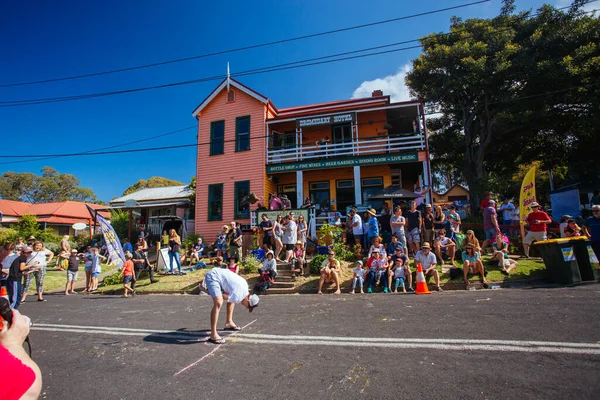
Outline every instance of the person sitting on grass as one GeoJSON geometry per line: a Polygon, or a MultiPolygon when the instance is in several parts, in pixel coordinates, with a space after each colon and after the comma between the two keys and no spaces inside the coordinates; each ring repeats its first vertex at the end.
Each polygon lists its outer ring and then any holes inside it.
{"type": "Polygon", "coordinates": [[[204,258],[204,251],[205,247],[203,243],[202,242],[202,238],[198,237],[196,242],[192,247],[192,249],[190,254],[189,265],[191,265],[192,264],[194,260],[199,261],[203,256],[204,258]]]}
{"type": "Polygon", "coordinates": [[[391,240],[387,247],[387,254],[390,256],[394,254],[395,252],[396,247],[400,246],[404,246],[402,244],[398,239],[398,235],[395,233],[393,233],[391,239],[391,240]]]}
{"type": "Polygon", "coordinates": [[[376,250],[380,253],[385,251],[385,247],[382,243],[382,238],[378,236],[374,236],[372,239],[372,244],[370,248],[368,253],[368,257],[371,257],[374,251],[376,250]]]}
{"type": "Polygon", "coordinates": [[[475,252],[481,253],[481,247],[479,242],[476,236],[475,235],[473,230],[467,230],[465,238],[463,241],[463,245],[465,249],[468,244],[472,244],[475,252]]]}
{"type": "Polygon", "coordinates": [[[471,285],[468,279],[468,274],[475,274],[480,273],[484,288],[488,288],[487,282],[485,278],[485,272],[481,257],[479,252],[475,251],[475,248],[473,244],[469,244],[465,247],[465,251],[462,253],[463,263],[463,276],[467,291],[471,285]]]}
{"type": "Polygon", "coordinates": [[[492,245],[492,256],[490,261],[502,267],[504,258],[508,258],[508,243],[505,242],[504,237],[500,232],[495,238],[495,240],[492,245]]]}
{"type": "Polygon", "coordinates": [[[428,242],[424,242],[420,249],[416,254],[414,260],[415,266],[420,263],[423,269],[424,276],[426,277],[430,275],[434,276],[437,291],[442,291],[440,284],[440,280],[438,271],[436,269],[437,263],[436,256],[431,252],[431,248],[428,242]]]}
{"type": "Polygon", "coordinates": [[[271,279],[275,279],[278,274],[277,273],[277,265],[276,261],[274,257],[274,253],[272,250],[268,250],[262,266],[258,271],[260,274],[268,272],[271,278],[271,279]]]}
{"type": "Polygon", "coordinates": [[[236,256],[230,256],[228,259],[228,263],[227,268],[232,272],[239,275],[239,266],[237,263],[238,260],[236,256]]]}
{"type": "Polygon", "coordinates": [[[126,260],[123,265],[123,269],[119,275],[119,277],[123,276],[124,293],[122,297],[127,298],[129,291],[135,297],[135,291],[130,285],[131,281],[135,281],[134,270],[134,264],[132,260],[133,257],[131,253],[127,252],[125,255],[126,260]]]}
{"type": "Polygon", "coordinates": [[[328,258],[324,260],[321,266],[319,283],[318,290],[318,294],[322,294],[322,287],[324,282],[328,283],[333,281],[336,285],[336,291],[333,293],[337,295],[341,294],[340,287],[340,276],[339,276],[341,269],[340,263],[335,257],[335,252],[330,250],[328,254],[328,258]]]}
{"type": "Polygon", "coordinates": [[[405,270],[406,274],[405,276],[405,280],[408,284],[407,289],[408,292],[413,292],[414,290],[412,286],[412,272],[410,268],[409,261],[408,257],[404,253],[404,248],[401,246],[397,246],[395,250],[395,254],[393,254],[390,258],[389,264],[393,266],[396,264],[396,260],[400,259],[402,261],[402,265],[405,270]]]}
{"type": "Polygon", "coordinates": [[[365,275],[365,271],[366,272],[363,268],[363,262],[359,259],[356,263],[356,267],[353,271],[353,280],[351,294],[354,294],[357,284],[357,282],[360,289],[360,293],[364,295],[363,287],[365,275]]]}
{"type": "Polygon", "coordinates": [[[446,237],[446,233],[445,229],[441,229],[438,234],[434,241],[434,246],[435,252],[440,261],[442,265],[444,262],[444,255],[448,256],[451,266],[456,266],[454,261],[455,255],[456,245],[450,238],[446,237]]]}
{"type": "Polygon", "coordinates": [[[65,289],[65,295],[77,294],[74,290],[75,283],[77,280],[78,272],[80,264],[83,260],[83,254],[78,254],[76,249],[72,249],[71,254],[68,260],[67,275],[67,283],[65,289]]]}
{"type": "Polygon", "coordinates": [[[300,275],[306,270],[307,264],[305,253],[305,249],[302,241],[298,240],[295,245],[293,252],[293,257],[291,263],[292,267],[292,271],[294,275],[300,275]]]}
{"type": "Polygon", "coordinates": [[[407,292],[405,285],[406,278],[411,273],[407,269],[402,258],[396,258],[393,266],[392,273],[394,275],[390,274],[390,281],[393,276],[394,280],[394,288],[393,293],[397,293],[400,286],[402,287],[402,292],[405,293],[407,292]]]}

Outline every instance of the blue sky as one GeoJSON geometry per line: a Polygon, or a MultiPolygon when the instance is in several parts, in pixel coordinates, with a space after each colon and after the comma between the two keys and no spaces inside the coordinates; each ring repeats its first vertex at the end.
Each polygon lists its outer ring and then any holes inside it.
{"type": "MultiPolygon", "coordinates": [[[[469,0],[431,1],[425,2],[365,0],[220,2],[136,0],[128,1],[29,1],[7,0],[0,3],[0,84],[48,79],[115,69],[191,56],[408,15],[465,3],[469,0]]],[[[209,82],[123,95],[22,107],[0,107],[1,155],[22,154],[56,154],[86,151],[142,139],[191,126],[196,122],[190,113],[220,82],[209,82]]],[[[0,102],[120,90],[224,74],[229,61],[233,77],[239,71],[418,38],[429,33],[447,31],[451,15],[465,17],[491,17],[501,9],[500,0],[457,10],[364,29],[170,65],[103,76],[37,85],[0,88],[0,102]]],[[[242,82],[268,97],[279,107],[343,99],[370,93],[371,89],[380,88],[400,100],[407,95],[402,83],[406,65],[420,53],[417,49],[349,61],[239,78],[242,82]]],[[[0,158],[0,174],[9,171],[38,173],[48,164],[60,172],[74,174],[84,187],[92,188],[100,199],[108,202],[138,180],[158,175],[188,183],[195,172],[196,156],[194,148],[150,152],[86,157],[58,158],[17,163],[15,159],[0,158]]],[[[122,150],[195,143],[196,130],[191,130],[118,148],[122,150]]],[[[538,8],[544,1],[517,0],[518,9],[538,8]]],[[[551,4],[565,5],[566,0],[554,0],[551,4]]]]}

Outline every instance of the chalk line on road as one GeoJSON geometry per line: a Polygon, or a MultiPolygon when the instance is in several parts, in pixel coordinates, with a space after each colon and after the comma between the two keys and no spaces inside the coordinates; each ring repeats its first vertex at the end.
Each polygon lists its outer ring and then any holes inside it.
{"type": "MultiPolygon", "coordinates": [[[[228,336],[235,336],[235,342],[280,345],[295,345],[385,348],[398,348],[446,350],[455,350],[462,351],[466,350],[512,352],[576,354],[600,355],[600,344],[594,343],[510,340],[482,339],[430,338],[379,338],[293,335],[282,335],[250,333],[242,333],[237,331],[228,336]]],[[[39,331],[68,332],[84,334],[101,334],[123,336],[146,336],[150,335],[174,339],[187,340],[208,338],[208,333],[204,334],[196,332],[125,328],[113,327],[48,324],[36,324],[30,329],[39,331]]],[[[218,345],[210,353],[178,372],[175,376],[199,363],[209,355],[214,353],[222,345],[218,345]]],[[[248,323],[244,328],[248,327],[257,320],[248,323]]]]}
{"type": "MultiPolygon", "coordinates": [[[[193,363],[184,368],[173,375],[174,377],[191,368],[198,364],[208,357],[216,352],[223,344],[219,344],[210,352],[199,359],[193,363]]],[[[249,323],[242,327],[242,330],[246,328],[258,320],[255,319],[249,323]]],[[[229,336],[233,336],[240,331],[235,331],[229,336]]]]}

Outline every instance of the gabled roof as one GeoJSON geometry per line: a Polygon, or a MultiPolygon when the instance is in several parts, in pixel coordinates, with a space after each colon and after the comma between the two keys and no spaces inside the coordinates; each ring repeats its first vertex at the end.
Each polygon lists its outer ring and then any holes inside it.
{"type": "MultiPolygon", "coordinates": [[[[71,222],[69,223],[84,222],[92,218],[85,204],[87,203],[72,201],[32,204],[25,202],[6,200],[0,200],[0,210],[6,216],[20,217],[25,214],[37,216],[38,222],[55,223],[56,218],[71,222]]],[[[89,206],[95,209],[101,209],[106,208],[106,206],[88,203],[89,206]]],[[[106,212],[99,213],[106,218],[110,218],[110,213],[106,212]]]]}
{"type": "Polygon", "coordinates": [[[471,192],[466,188],[463,186],[459,184],[454,184],[454,185],[444,192],[445,193],[440,194],[436,192],[436,193],[442,197],[443,197],[447,194],[455,187],[456,187],[460,188],[469,193],[471,192]]]}
{"type": "Polygon", "coordinates": [[[130,194],[114,199],[109,203],[112,205],[118,205],[128,200],[134,200],[138,202],[164,200],[185,200],[189,201],[189,197],[193,192],[188,185],[181,185],[179,186],[173,186],[142,189],[130,194]]]}
{"type": "Polygon", "coordinates": [[[4,216],[12,216],[19,217],[27,213],[27,211],[32,204],[24,202],[19,201],[7,200],[0,199],[0,210],[4,216]]]}
{"type": "Polygon", "coordinates": [[[216,87],[210,95],[193,111],[192,115],[195,117],[224,89],[226,88],[229,80],[229,85],[238,89],[266,105],[269,103],[269,99],[259,93],[248,87],[244,85],[232,78],[227,78],[222,81],[220,85],[216,87]]]}
{"type": "MultiPolygon", "coordinates": [[[[39,216],[38,220],[41,222],[44,217],[63,217],[71,219],[76,219],[87,220],[92,218],[84,202],[68,201],[63,202],[32,204],[30,208],[26,213],[39,216]]],[[[101,209],[106,208],[106,206],[86,203],[93,209],[101,209]]],[[[106,212],[98,212],[106,218],[110,218],[110,213],[106,212]]]]}

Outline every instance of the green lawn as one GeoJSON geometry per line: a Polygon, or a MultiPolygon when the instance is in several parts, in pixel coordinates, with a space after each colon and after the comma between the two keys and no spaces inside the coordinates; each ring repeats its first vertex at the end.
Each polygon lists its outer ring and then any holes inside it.
{"type": "MultiPolygon", "coordinates": [[[[66,285],[67,281],[67,275],[66,271],[60,271],[55,265],[53,261],[47,268],[46,273],[44,280],[44,292],[48,292],[53,291],[59,289],[64,289],[66,285]]],[[[80,265],[77,282],[84,281],[85,279],[85,274],[84,267],[80,265]]],[[[35,281],[35,277],[33,277],[31,285],[28,294],[33,294],[36,290],[35,281]]],[[[103,271],[107,271],[114,267],[102,264],[103,271]]]]}
{"type": "MultiPolygon", "coordinates": [[[[136,284],[136,291],[140,293],[149,292],[183,292],[188,293],[197,292],[197,288],[199,283],[209,269],[199,270],[189,272],[185,275],[163,275],[155,274],[155,278],[160,282],[151,285],[148,273],[143,273],[136,284]]],[[[105,286],[101,284],[98,289],[98,293],[113,294],[123,291],[123,283],[111,285],[105,286]]]]}

